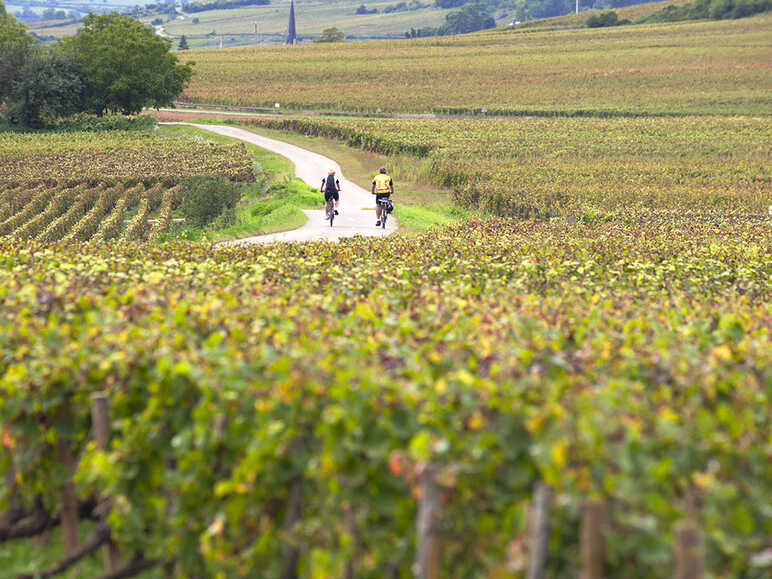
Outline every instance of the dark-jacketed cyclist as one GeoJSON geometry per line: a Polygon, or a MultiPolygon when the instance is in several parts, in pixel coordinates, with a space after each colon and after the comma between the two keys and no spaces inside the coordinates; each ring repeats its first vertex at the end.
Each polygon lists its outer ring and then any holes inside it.
{"type": "Polygon", "coordinates": [[[340,188],[340,183],[338,179],[336,179],[335,174],[336,173],[334,169],[330,169],[326,178],[323,178],[320,190],[324,195],[326,204],[330,199],[334,199],[335,203],[335,215],[338,215],[339,196],[340,188]]]}

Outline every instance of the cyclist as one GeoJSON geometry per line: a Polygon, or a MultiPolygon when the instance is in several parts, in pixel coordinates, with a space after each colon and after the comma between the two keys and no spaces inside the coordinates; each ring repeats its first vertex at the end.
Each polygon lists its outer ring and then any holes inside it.
{"type": "Polygon", "coordinates": [[[393,182],[390,176],[388,175],[385,167],[381,167],[378,174],[373,178],[371,191],[376,197],[376,212],[377,218],[376,227],[381,226],[381,206],[378,201],[385,198],[388,199],[394,193],[393,182]]]}
{"type": "Polygon", "coordinates": [[[329,201],[331,198],[335,200],[335,215],[339,214],[337,209],[339,204],[339,200],[340,184],[339,180],[335,178],[335,169],[329,169],[327,177],[322,179],[320,191],[324,193],[325,203],[329,201]]]}

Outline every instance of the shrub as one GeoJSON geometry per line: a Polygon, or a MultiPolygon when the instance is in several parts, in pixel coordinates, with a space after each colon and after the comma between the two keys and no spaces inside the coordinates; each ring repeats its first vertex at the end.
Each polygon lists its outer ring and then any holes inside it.
{"type": "Polygon", "coordinates": [[[211,222],[227,209],[233,209],[240,198],[241,192],[241,186],[221,177],[199,176],[188,178],[183,182],[181,191],[183,212],[185,216],[187,224],[193,227],[201,227],[211,222]]]}
{"type": "Polygon", "coordinates": [[[323,30],[321,34],[314,38],[313,42],[318,43],[323,43],[340,42],[344,40],[344,33],[336,27],[331,27],[323,30]]]}
{"type": "Polygon", "coordinates": [[[590,15],[587,19],[585,25],[590,28],[601,27],[606,27],[623,25],[631,23],[626,19],[620,20],[618,14],[614,11],[604,11],[590,15]]]}

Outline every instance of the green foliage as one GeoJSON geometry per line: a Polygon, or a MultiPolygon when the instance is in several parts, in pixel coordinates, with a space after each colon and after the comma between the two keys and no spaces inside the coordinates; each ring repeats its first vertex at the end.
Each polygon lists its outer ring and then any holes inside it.
{"type": "Polygon", "coordinates": [[[83,29],[75,36],[64,40],[65,46],[76,54],[79,64],[88,80],[91,92],[87,110],[96,114],[102,114],[106,111],[122,112],[126,114],[136,114],[146,107],[170,106],[192,77],[192,64],[179,64],[176,56],[170,53],[171,42],[156,35],[152,29],[128,16],[121,16],[116,13],[100,15],[91,13],[83,20],[83,29]]]}
{"type": "Polygon", "coordinates": [[[428,7],[428,5],[425,5],[416,0],[412,0],[409,2],[402,1],[395,4],[389,5],[383,8],[383,13],[386,14],[397,12],[404,12],[418,10],[428,7]]]}
{"type": "Polygon", "coordinates": [[[180,39],[179,42],[178,49],[181,50],[188,50],[189,46],[187,42],[186,36],[183,34],[180,39]]]}
{"type": "Polygon", "coordinates": [[[450,206],[432,205],[415,205],[395,204],[395,210],[394,214],[399,221],[400,231],[404,230],[409,232],[420,231],[431,228],[450,225],[476,216],[475,212],[454,205],[450,206]]]}
{"type": "Polygon", "coordinates": [[[336,27],[331,27],[323,30],[321,34],[314,38],[313,42],[319,43],[342,42],[344,39],[344,33],[336,27]]]}
{"type": "Polygon", "coordinates": [[[630,21],[626,19],[620,19],[617,13],[613,11],[603,11],[601,12],[593,13],[586,20],[585,25],[589,28],[593,28],[617,26],[621,25],[630,24],[630,21]]]}
{"type": "Polygon", "coordinates": [[[693,2],[677,6],[667,6],[661,10],[639,20],[639,22],[661,22],[703,19],[712,19],[716,20],[741,18],[772,10],[772,0],[696,0],[693,2]]]}
{"type": "Polygon", "coordinates": [[[182,209],[186,219],[186,224],[195,227],[202,227],[213,221],[225,211],[234,209],[241,196],[241,185],[220,177],[201,176],[189,178],[183,181],[181,190],[182,204],[182,209]]]}
{"type": "Polygon", "coordinates": [[[362,4],[356,9],[355,14],[360,15],[365,15],[378,13],[378,9],[376,8],[368,9],[366,5],[362,4]]]}
{"type": "MultiPolygon", "coordinates": [[[[241,202],[236,208],[229,222],[215,221],[203,232],[206,238],[214,240],[229,239],[289,230],[299,227],[308,220],[302,208],[319,208],[322,203],[322,197],[317,190],[310,187],[297,178],[288,181],[272,184],[266,192],[261,184],[250,185],[243,190],[241,202]]],[[[181,238],[196,237],[187,227],[177,233],[173,233],[168,237],[181,238]]]]}
{"type": "Polygon", "coordinates": [[[495,27],[495,21],[481,4],[465,4],[461,10],[455,11],[446,15],[446,21],[444,25],[436,28],[423,28],[406,32],[406,36],[410,38],[432,36],[443,36],[468,33],[495,27]]]}
{"type": "Polygon", "coordinates": [[[355,552],[356,577],[409,576],[414,553],[417,474],[426,458],[440,465],[443,490],[441,577],[491,577],[517,562],[531,488],[539,478],[555,485],[557,496],[551,515],[549,576],[569,577],[578,566],[578,507],[584,497],[598,495],[609,502],[607,576],[657,579],[669,577],[673,525],[694,511],[704,532],[709,574],[718,577],[762,577],[751,565],[752,555],[766,548],[772,479],[769,439],[772,295],[768,224],[739,219],[719,225],[648,220],[626,229],[617,223],[576,224],[475,220],[411,239],[398,236],[329,243],[215,246],[206,244],[122,245],[45,248],[26,242],[0,242],[0,289],[5,313],[0,328],[0,419],[3,449],[12,453],[25,506],[38,500],[54,513],[58,509],[56,442],[62,435],[73,439],[80,498],[97,490],[113,498],[112,528],[123,552],[162,558],[173,576],[273,577],[282,573],[285,541],[298,546],[302,576],[337,577],[355,552]],[[113,432],[107,451],[98,453],[90,444],[89,396],[96,390],[108,391],[113,432]],[[284,523],[292,487],[302,490],[301,519],[292,525],[284,523]]]}
{"type": "Polygon", "coordinates": [[[28,34],[23,23],[17,22],[13,15],[6,12],[5,4],[0,0],[0,104],[7,98],[20,73],[35,38],[28,34]]]}
{"type": "Polygon", "coordinates": [[[33,129],[53,125],[59,118],[74,114],[80,110],[88,94],[87,81],[79,70],[74,57],[70,54],[55,50],[32,50],[27,56],[13,84],[12,92],[7,99],[10,121],[33,129]]]}

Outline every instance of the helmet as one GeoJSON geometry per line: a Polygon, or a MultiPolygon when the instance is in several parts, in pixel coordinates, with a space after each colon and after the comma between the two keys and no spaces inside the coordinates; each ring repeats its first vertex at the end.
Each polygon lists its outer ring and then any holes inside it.
{"type": "Polygon", "coordinates": [[[336,173],[335,169],[332,169],[332,168],[328,170],[328,175],[334,175],[336,173]]]}
{"type": "Polygon", "coordinates": [[[387,171],[385,167],[381,167],[379,170],[380,173],[382,174],[386,174],[387,171]]]}

